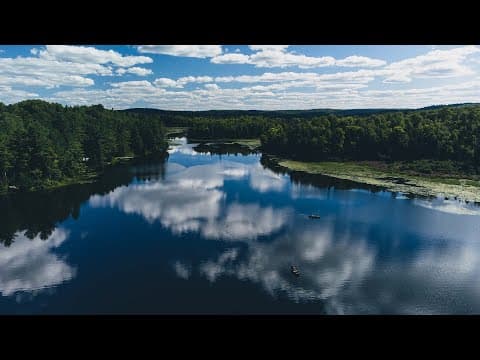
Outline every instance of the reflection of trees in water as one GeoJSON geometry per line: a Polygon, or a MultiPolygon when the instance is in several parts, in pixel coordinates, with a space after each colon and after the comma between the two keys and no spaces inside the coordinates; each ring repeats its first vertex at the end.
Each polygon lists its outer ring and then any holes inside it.
{"type": "Polygon", "coordinates": [[[256,153],[255,151],[244,145],[236,143],[201,143],[193,148],[196,152],[204,153],[208,153],[216,155],[244,155],[244,156],[256,153]]]}
{"type": "MultiPolygon", "coordinates": [[[[315,187],[328,189],[333,188],[340,190],[347,190],[358,189],[370,191],[372,193],[377,193],[383,191],[387,191],[385,187],[357,182],[350,180],[337,178],[319,174],[310,174],[306,172],[290,170],[289,169],[278,164],[275,158],[269,155],[262,154],[260,162],[264,168],[269,169],[278,174],[289,175],[291,181],[295,184],[316,186],[315,187]]],[[[389,191],[392,197],[396,198],[400,195],[410,199],[434,200],[435,196],[428,196],[417,194],[405,193],[401,193],[393,191],[389,191]]]]}
{"type": "Polygon", "coordinates": [[[158,180],[164,180],[165,176],[165,163],[168,158],[169,154],[167,153],[160,158],[156,157],[144,158],[140,160],[134,162],[130,168],[130,172],[138,179],[143,181],[158,180]]]}
{"type": "Polygon", "coordinates": [[[333,188],[341,190],[360,189],[367,190],[375,193],[384,190],[384,188],[378,186],[366,184],[344,179],[340,179],[319,174],[311,174],[300,171],[292,171],[278,164],[275,159],[263,153],[260,162],[263,167],[271,170],[278,174],[282,174],[283,175],[288,174],[292,182],[296,184],[309,185],[321,188],[333,188]]]}
{"type": "Polygon", "coordinates": [[[74,185],[63,187],[49,191],[13,194],[0,198],[0,242],[7,246],[11,245],[17,232],[24,231],[27,238],[33,239],[37,236],[44,240],[51,236],[58,223],[65,220],[70,216],[74,219],[78,219],[80,215],[80,206],[94,194],[105,195],[120,186],[129,184],[134,176],[142,180],[153,177],[164,177],[165,162],[152,159],[139,161],[132,166],[128,164],[118,165],[110,168],[94,183],[74,185]]]}
{"type": "Polygon", "coordinates": [[[333,187],[340,190],[361,189],[367,190],[373,192],[378,192],[383,190],[382,188],[377,186],[359,183],[352,181],[343,179],[339,179],[331,177],[318,174],[309,174],[304,172],[296,171],[292,171],[290,174],[291,181],[296,184],[309,185],[324,188],[331,188],[333,187]]]}

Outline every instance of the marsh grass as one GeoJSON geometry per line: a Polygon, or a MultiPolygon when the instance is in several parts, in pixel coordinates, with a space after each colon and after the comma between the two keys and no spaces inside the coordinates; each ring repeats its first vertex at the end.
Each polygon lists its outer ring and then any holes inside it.
{"type": "Polygon", "coordinates": [[[418,164],[412,164],[410,168],[404,163],[358,162],[307,162],[282,159],[278,159],[278,164],[290,170],[307,172],[313,174],[320,174],[342,179],[350,180],[367,184],[381,186],[392,192],[400,192],[408,194],[426,196],[443,196],[468,201],[480,202],[480,183],[478,175],[469,175],[457,173],[449,174],[442,172],[430,174],[421,174],[418,164]]]}

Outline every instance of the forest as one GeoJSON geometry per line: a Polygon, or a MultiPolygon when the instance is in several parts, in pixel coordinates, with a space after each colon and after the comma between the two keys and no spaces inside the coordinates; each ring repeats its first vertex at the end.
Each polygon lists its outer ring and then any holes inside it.
{"type": "Polygon", "coordinates": [[[260,137],[264,150],[298,159],[315,160],[365,160],[408,161],[425,159],[460,162],[478,170],[480,163],[480,105],[454,107],[445,107],[438,109],[376,114],[365,116],[352,116],[338,117],[334,115],[323,116],[309,120],[297,120],[286,122],[279,122],[272,126],[260,137]]]}
{"type": "Polygon", "coordinates": [[[264,134],[268,133],[269,129],[276,125],[279,120],[266,118],[262,116],[240,116],[235,118],[213,119],[198,117],[192,118],[191,122],[188,125],[188,137],[192,139],[223,139],[227,138],[234,139],[259,138],[264,134]]]}
{"type": "Polygon", "coordinates": [[[165,126],[182,126],[187,128],[187,134],[190,139],[247,139],[260,138],[263,152],[294,159],[313,161],[372,160],[409,162],[426,166],[431,163],[441,162],[439,166],[470,173],[480,173],[480,104],[462,104],[451,106],[437,106],[416,110],[364,110],[332,111],[324,110],[298,111],[234,111],[178,112],[149,109],[131,109],[127,111],[106,110],[102,105],[69,107],[37,100],[30,100],[11,105],[0,104],[0,193],[12,187],[27,190],[42,189],[97,173],[120,157],[142,157],[163,152],[167,149],[165,126]]]}
{"type": "Polygon", "coordinates": [[[118,157],[142,157],[165,152],[167,145],[165,138],[165,129],[159,117],[108,110],[101,105],[69,107],[37,100],[29,100],[10,105],[0,104],[0,193],[9,189],[34,190],[52,187],[67,182],[72,183],[88,175],[97,174],[118,157]]]}
{"type": "Polygon", "coordinates": [[[298,160],[320,161],[365,160],[397,161],[430,160],[441,161],[442,167],[446,164],[452,169],[459,169],[458,164],[466,171],[480,173],[480,105],[472,104],[460,104],[452,106],[435,106],[419,110],[364,112],[353,115],[345,115],[349,112],[331,113],[310,117],[311,111],[306,111],[304,116],[299,112],[293,112],[296,116],[283,117],[281,112],[274,112],[269,116],[240,115],[228,117],[208,116],[203,112],[198,116],[174,115],[164,116],[166,122],[181,126],[188,126],[188,136],[193,139],[260,138],[263,151],[298,160]]]}

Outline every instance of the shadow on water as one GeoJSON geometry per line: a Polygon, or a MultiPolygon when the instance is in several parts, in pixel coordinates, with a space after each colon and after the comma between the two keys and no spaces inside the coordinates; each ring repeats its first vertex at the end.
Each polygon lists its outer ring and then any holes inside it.
{"type": "Polygon", "coordinates": [[[24,230],[26,238],[33,239],[37,236],[44,240],[49,238],[55,229],[57,224],[71,217],[76,220],[80,217],[80,206],[94,194],[105,195],[120,186],[128,186],[134,178],[141,180],[163,179],[165,172],[165,164],[168,154],[160,157],[139,159],[135,159],[128,163],[115,165],[109,168],[93,183],[72,185],[45,191],[10,194],[0,198],[0,243],[8,247],[13,243],[16,233],[24,230]]]}

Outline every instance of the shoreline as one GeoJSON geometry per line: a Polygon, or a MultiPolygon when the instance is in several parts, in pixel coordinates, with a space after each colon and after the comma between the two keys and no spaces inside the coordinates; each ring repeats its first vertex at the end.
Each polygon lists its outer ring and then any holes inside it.
{"type": "MultiPolygon", "coordinates": [[[[130,163],[136,160],[149,159],[154,155],[149,155],[147,156],[129,156],[117,157],[113,158],[111,162],[106,165],[103,170],[98,171],[92,170],[88,171],[85,175],[75,178],[66,178],[52,184],[45,186],[41,188],[27,189],[20,189],[12,191],[0,189],[0,197],[18,194],[23,193],[32,193],[46,191],[51,191],[59,188],[71,186],[76,185],[89,184],[98,181],[100,177],[104,174],[104,171],[113,167],[130,163]]],[[[160,154],[163,156],[168,156],[167,149],[165,149],[163,153],[160,154]]]]}
{"type": "Polygon", "coordinates": [[[49,191],[68,186],[86,184],[95,182],[102,173],[90,172],[84,176],[76,178],[72,178],[64,179],[55,183],[45,186],[41,188],[27,189],[28,190],[23,189],[23,190],[20,189],[12,191],[6,190],[0,190],[0,197],[18,194],[41,192],[42,191],[49,191]]]}
{"type": "Polygon", "coordinates": [[[307,162],[281,158],[271,154],[264,153],[272,163],[288,173],[294,171],[327,176],[334,178],[352,181],[357,183],[377,186],[391,192],[401,193],[425,197],[443,197],[447,199],[452,199],[480,204],[480,187],[472,184],[479,182],[466,178],[429,178],[425,176],[412,175],[404,172],[394,172],[387,169],[378,169],[361,162],[307,162]],[[451,182],[460,183],[455,184],[451,182]]]}
{"type": "Polygon", "coordinates": [[[383,162],[359,161],[328,161],[318,162],[300,161],[283,158],[277,155],[262,151],[259,139],[193,139],[188,138],[188,142],[208,144],[222,144],[231,145],[235,144],[248,147],[252,151],[259,151],[277,168],[287,173],[298,172],[314,175],[316,174],[338,179],[351,181],[360,184],[374,186],[390,192],[427,198],[442,198],[474,203],[480,205],[480,180],[466,175],[462,177],[448,173],[428,175],[390,168],[383,162]]]}

